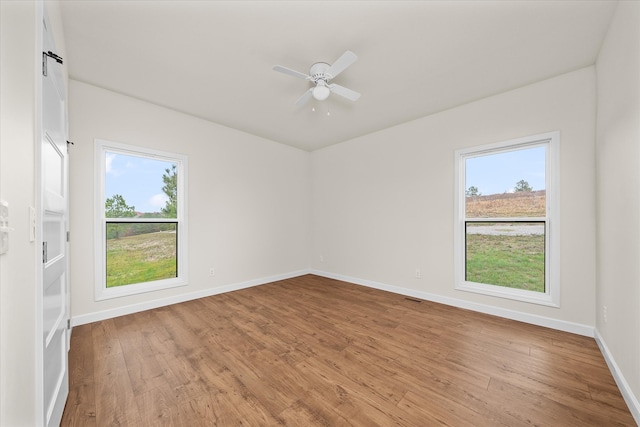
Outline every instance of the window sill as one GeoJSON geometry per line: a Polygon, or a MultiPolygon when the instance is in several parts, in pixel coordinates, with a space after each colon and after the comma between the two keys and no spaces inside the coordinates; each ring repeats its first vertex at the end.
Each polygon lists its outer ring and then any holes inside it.
{"type": "Polygon", "coordinates": [[[540,305],[558,308],[560,307],[559,303],[548,293],[542,293],[518,289],[508,288],[500,286],[491,285],[464,281],[464,282],[457,284],[455,288],[457,290],[513,300],[540,305]]]}
{"type": "Polygon", "coordinates": [[[114,287],[101,289],[96,295],[95,300],[99,301],[122,297],[168,289],[184,286],[188,284],[186,279],[182,278],[176,278],[174,279],[169,279],[158,281],[135,284],[114,287]]]}

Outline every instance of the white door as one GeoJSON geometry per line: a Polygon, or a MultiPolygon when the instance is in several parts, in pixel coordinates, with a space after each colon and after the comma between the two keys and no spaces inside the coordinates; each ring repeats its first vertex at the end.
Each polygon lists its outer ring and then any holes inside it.
{"type": "Polygon", "coordinates": [[[55,56],[56,51],[52,33],[45,16],[43,36],[44,40],[42,87],[43,107],[42,115],[43,129],[40,153],[41,163],[40,167],[42,195],[39,216],[42,220],[42,284],[41,288],[43,345],[42,387],[43,393],[43,425],[48,426],[57,426],[60,422],[68,394],[68,321],[69,317],[67,279],[67,135],[66,98],[64,81],[62,75],[62,66],[55,56]]]}

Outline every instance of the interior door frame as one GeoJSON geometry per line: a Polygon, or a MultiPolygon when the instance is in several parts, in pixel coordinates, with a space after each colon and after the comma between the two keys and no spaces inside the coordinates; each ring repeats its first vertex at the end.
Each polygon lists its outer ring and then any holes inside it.
{"type": "MultiPolygon", "coordinates": [[[[44,276],[43,270],[44,210],[43,162],[42,143],[44,133],[44,106],[43,93],[42,62],[44,47],[44,33],[43,26],[45,22],[49,30],[54,31],[50,21],[46,13],[44,0],[36,0],[35,5],[36,10],[35,17],[36,21],[35,30],[36,43],[34,55],[35,77],[35,100],[36,106],[34,132],[34,187],[35,223],[29,225],[35,229],[35,245],[34,249],[35,265],[35,348],[35,394],[34,398],[35,408],[35,419],[36,425],[46,425],[46,414],[44,390],[44,318],[43,314],[44,302],[43,288],[44,276]]],[[[68,239],[65,243],[67,276],[65,285],[66,289],[66,322],[70,322],[70,302],[68,273],[69,269],[69,244],[68,239]]],[[[64,181],[67,206],[66,210],[65,227],[68,231],[68,157],[65,155],[65,171],[66,177],[64,181]]],[[[70,327],[65,345],[68,353],[70,342],[70,327]]],[[[68,123],[66,130],[68,134],[68,123]]]]}
{"type": "Polygon", "coordinates": [[[43,425],[45,421],[44,396],[44,343],[42,338],[44,334],[43,317],[43,294],[42,290],[44,278],[42,266],[43,230],[43,222],[41,216],[37,213],[42,212],[43,206],[42,169],[41,171],[42,157],[41,143],[44,127],[43,102],[42,63],[37,60],[44,48],[43,43],[44,2],[40,0],[36,2],[36,23],[35,27],[36,31],[35,62],[34,67],[36,94],[36,117],[34,141],[34,152],[35,210],[36,214],[35,224],[30,224],[35,230],[35,245],[34,252],[36,281],[35,297],[36,301],[35,314],[35,420],[38,425],[43,425]]]}

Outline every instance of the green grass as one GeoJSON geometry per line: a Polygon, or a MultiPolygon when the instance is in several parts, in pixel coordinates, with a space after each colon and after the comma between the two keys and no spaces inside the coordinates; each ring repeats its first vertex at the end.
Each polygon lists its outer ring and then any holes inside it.
{"type": "Polygon", "coordinates": [[[545,292],[545,280],[544,235],[520,236],[497,236],[478,234],[466,234],[466,281],[534,291],[539,292],[545,292]]]}
{"type": "Polygon", "coordinates": [[[107,240],[106,271],[106,287],[113,287],[165,279],[177,277],[176,252],[176,232],[156,232],[121,238],[107,240]]]}

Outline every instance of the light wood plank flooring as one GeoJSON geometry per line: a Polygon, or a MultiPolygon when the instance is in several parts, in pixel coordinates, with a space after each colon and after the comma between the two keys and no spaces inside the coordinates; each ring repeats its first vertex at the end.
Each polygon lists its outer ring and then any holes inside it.
{"type": "Polygon", "coordinates": [[[399,295],[310,275],[76,327],[73,331],[70,355],[70,392],[61,425],[83,426],[239,426],[392,426],[635,426],[634,422],[596,344],[592,339],[424,301],[416,302],[399,295]]]}

